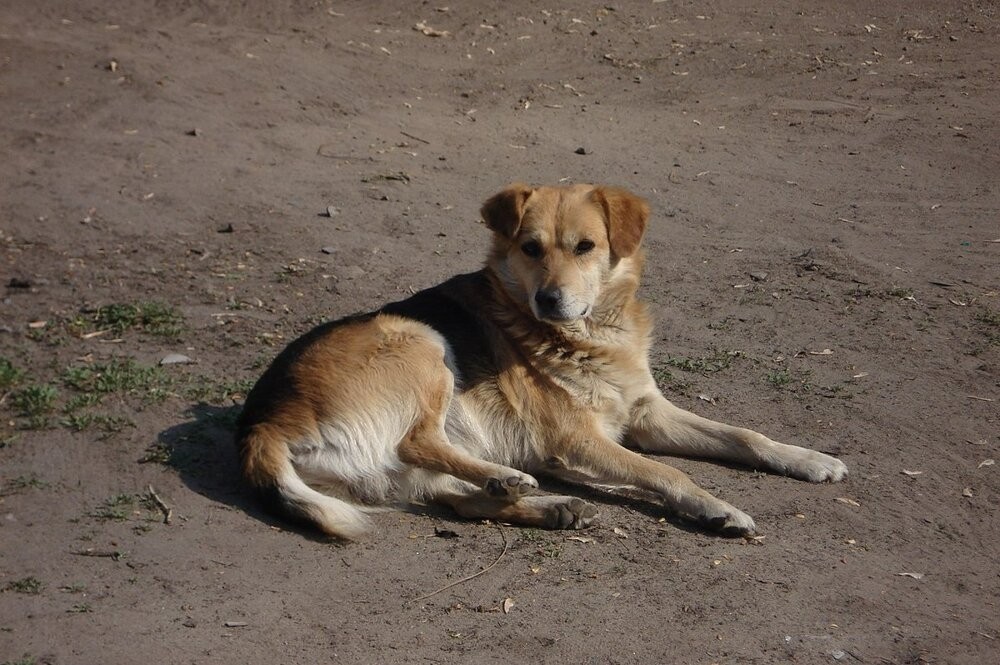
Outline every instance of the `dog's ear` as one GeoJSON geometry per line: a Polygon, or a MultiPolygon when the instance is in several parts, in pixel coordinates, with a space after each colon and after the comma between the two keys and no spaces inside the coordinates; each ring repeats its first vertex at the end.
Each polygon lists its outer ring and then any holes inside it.
{"type": "Polygon", "coordinates": [[[520,226],[525,202],[534,190],[527,185],[516,183],[509,186],[486,201],[481,208],[481,216],[492,231],[508,239],[513,238],[520,226]]]}
{"type": "Polygon", "coordinates": [[[591,194],[592,200],[603,209],[607,226],[611,251],[616,256],[621,258],[633,255],[638,249],[645,231],[650,210],[647,201],[624,189],[612,187],[596,187],[591,194]]]}

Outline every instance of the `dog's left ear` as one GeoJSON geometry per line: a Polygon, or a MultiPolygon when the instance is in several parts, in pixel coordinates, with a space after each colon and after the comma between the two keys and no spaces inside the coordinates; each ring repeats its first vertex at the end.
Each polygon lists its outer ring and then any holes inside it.
{"type": "Polygon", "coordinates": [[[596,187],[591,194],[592,200],[603,209],[608,230],[610,248],[613,254],[620,258],[631,256],[638,250],[645,231],[650,211],[648,203],[643,199],[624,189],[612,187],[596,187]]]}
{"type": "Polygon", "coordinates": [[[515,183],[493,196],[484,203],[481,209],[481,216],[492,231],[508,239],[512,239],[519,229],[524,210],[525,202],[534,190],[527,185],[515,183]]]}

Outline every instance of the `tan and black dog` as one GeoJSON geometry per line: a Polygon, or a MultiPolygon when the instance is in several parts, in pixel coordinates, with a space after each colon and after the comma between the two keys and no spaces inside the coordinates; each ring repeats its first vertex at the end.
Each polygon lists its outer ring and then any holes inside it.
{"type": "Polygon", "coordinates": [[[298,339],[282,352],[248,395],[237,433],[244,476],[293,516],[304,518],[332,536],[355,539],[369,527],[368,511],[394,504],[437,502],[451,506],[459,515],[546,528],[584,528],[596,518],[596,506],[575,497],[540,494],[534,474],[605,486],[632,486],[655,493],[670,511],[714,529],[742,535],[755,532],[751,517],[695,485],[686,474],[631,450],[725,460],[814,482],[842,480],[847,466],[830,455],[776,442],[754,431],[714,422],[678,408],[660,394],[648,365],[651,325],[645,306],[635,298],[644,259],[640,247],[650,209],[645,201],[625,190],[601,186],[537,187],[513,185],[489,199],[480,211],[494,238],[485,269],[450,280],[374,312],[324,324],[298,339]]]}

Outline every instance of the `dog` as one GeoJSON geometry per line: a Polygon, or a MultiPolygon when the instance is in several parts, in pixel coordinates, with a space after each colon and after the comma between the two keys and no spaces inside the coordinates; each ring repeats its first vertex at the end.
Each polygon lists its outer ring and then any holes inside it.
{"type": "Polygon", "coordinates": [[[480,214],[493,236],[485,268],[459,276],[376,311],[319,325],[282,351],[247,396],[236,434],[244,478],[287,515],[311,523],[330,536],[354,540],[371,528],[369,513],[394,504],[433,503],[447,505],[461,517],[552,529],[580,529],[590,526],[599,512],[593,504],[576,497],[540,493],[536,476],[549,476],[573,483],[633,487],[653,493],[671,513],[727,534],[750,535],[757,529],[751,517],[696,485],[687,475],[640,452],[711,458],[815,482],[843,480],[847,466],[830,455],[774,441],[757,432],[709,420],[676,407],[660,393],[649,366],[651,319],[636,295],[644,260],[641,244],[650,212],[647,201],[624,189],[602,186],[532,187],[515,183],[485,201],[480,214]]]}

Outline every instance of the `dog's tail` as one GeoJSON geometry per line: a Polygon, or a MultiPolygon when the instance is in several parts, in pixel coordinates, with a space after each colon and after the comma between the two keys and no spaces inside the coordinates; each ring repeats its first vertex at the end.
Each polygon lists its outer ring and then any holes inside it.
{"type": "Polygon", "coordinates": [[[298,474],[291,462],[287,444],[284,437],[272,427],[262,424],[257,424],[244,431],[238,440],[244,477],[280,510],[291,518],[305,521],[316,526],[327,535],[349,540],[357,539],[370,529],[370,522],[361,508],[348,502],[319,492],[307,485],[298,474]]]}

